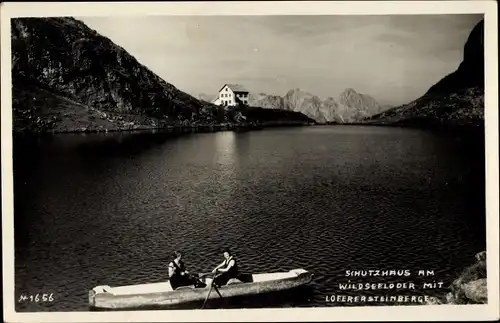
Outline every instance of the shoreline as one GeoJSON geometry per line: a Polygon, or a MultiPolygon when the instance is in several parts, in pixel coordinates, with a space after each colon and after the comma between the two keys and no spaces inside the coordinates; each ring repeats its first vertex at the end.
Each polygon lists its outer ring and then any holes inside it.
{"type": "Polygon", "coordinates": [[[128,128],[85,128],[65,130],[28,131],[12,130],[13,135],[45,135],[68,134],[81,134],[114,133],[126,133],[143,132],[180,133],[206,133],[228,131],[248,131],[261,130],[273,128],[292,127],[302,127],[316,125],[302,122],[288,123],[290,122],[280,122],[276,123],[259,123],[239,124],[229,123],[213,124],[191,125],[182,125],[156,126],[136,126],[128,128]]]}
{"type": "Polygon", "coordinates": [[[357,126],[380,127],[392,128],[415,129],[444,132],[454,132],[471,131],[475,132],[480,131],[484,132],[484,124],[450,124],[437,126],[432,124],[427,125],[417,124],[413,125],[409,124],[390,124],[380,123],[382,124],[357,122],[349,123],[328,123],[294,122],[268,122],[264,123],[255,123],[241,124],[229,123],[211,124],[189,125],[148,126],[136,126],[128,128],[88,128],[84,127],[79,129],[59,130],[34,131],[12,130],[14,135],[44,135],[67,134],[85,134],[108,133],[129,133],[149,131],[167,133],[206,133],[228,131],[249,131],[262,130],[276,128],[301,127],[318,126],[357,126]]]}

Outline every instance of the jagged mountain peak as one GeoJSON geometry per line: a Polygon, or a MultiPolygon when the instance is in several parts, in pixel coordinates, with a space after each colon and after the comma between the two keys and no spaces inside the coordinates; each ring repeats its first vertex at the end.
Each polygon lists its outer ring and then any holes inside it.
{"type": "Polygon", "coordinates": [[[358,93],[357,91],[352,88],[347,88],[339,95],[343,96],[341,95],[347,95],[345,96],[352,95],[357,95],[358,93]]]}

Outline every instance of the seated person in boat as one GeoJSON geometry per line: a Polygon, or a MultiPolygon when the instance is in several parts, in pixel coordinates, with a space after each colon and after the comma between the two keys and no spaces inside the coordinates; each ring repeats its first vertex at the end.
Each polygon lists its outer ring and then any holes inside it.
{"type": "Polygon", "coordinates": [[[224,258],[225,258],[223,262],[216,267],[211,273],[221,273],[214,278],[214,284],[218,286],[224,285],[232,278],[237,278],[239,274],[238,266],[236,259],[232,255],[229,249],[225,249],[223,253],[224,258]]]}
{"type": "Polygon", "coordinates": [[[186,286],[195,285],[195,287],[198,287],[199,281],[189,273],[186,269],[183,261],[182,260],[182,255],[179,251],[175,251],[173,255],[175,259],[170,262],[168,267],[169,271],[169,280],[171,285],[174,290],[182,286],[186,286]]]}

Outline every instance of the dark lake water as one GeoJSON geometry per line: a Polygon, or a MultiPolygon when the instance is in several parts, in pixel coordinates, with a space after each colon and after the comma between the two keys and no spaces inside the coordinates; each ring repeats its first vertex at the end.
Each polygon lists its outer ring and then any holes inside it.
{"type": "MultiPolygon", "coordinates": [[[[167,274],[166,266],[173,250],[182,249],[189,271],[206,273],[221,261],[220,248],[228,246],[233,249],[243,271],[266,272],[304,268],[314,273],[314,281],[304,288],[261,298],[252,297],[216,303],[211,307],[249,307],[336,306],[340,304],[326,302],[326,296],[339,294],[339,282],[346,282],[345,270],[393,269],[434,270],[436,275],[426,280],[443,281],[447,286],[463,268],[473,263],[475,253],[485,249],[484,159],[483,139],[474,136],[441,134],[411,129],[347,126],[321,126],[242,132],[224,132],[175,136],[160,133],[63,135],[39,138],[14,138],[15,242],[15,278],[16,300],[22,295],[53,292],[54,302],[41,304],[28,302],[16,303],[17,311],[87,311],[88,289],[104,283],[111,286],[165,281],[167,274]]],[[[421,281],[413,276],[408,278],[383,278],[387,281],[421,281]]],[[[352,281],[379,281],[381,277],[353,279],[352,281]]],[[[409,293],[443,293],[442,289],[409,293]]]]}

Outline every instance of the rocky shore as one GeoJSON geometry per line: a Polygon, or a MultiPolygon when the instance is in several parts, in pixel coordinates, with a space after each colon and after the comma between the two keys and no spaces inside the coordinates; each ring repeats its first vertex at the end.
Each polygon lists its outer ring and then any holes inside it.
{"type": "Polygon", "coordinates": [[[452,305],[477,304],[486,304],[488,295],[487,290],[487,280],[486,251],[483,251],[475,255],[476,262],[463,270],[459,277],[455,279],[449,287],[449,291],[447,294],[440,297],[433,297],[428,303],[428,305],[435,305],[439,304],[452,305]]]}

